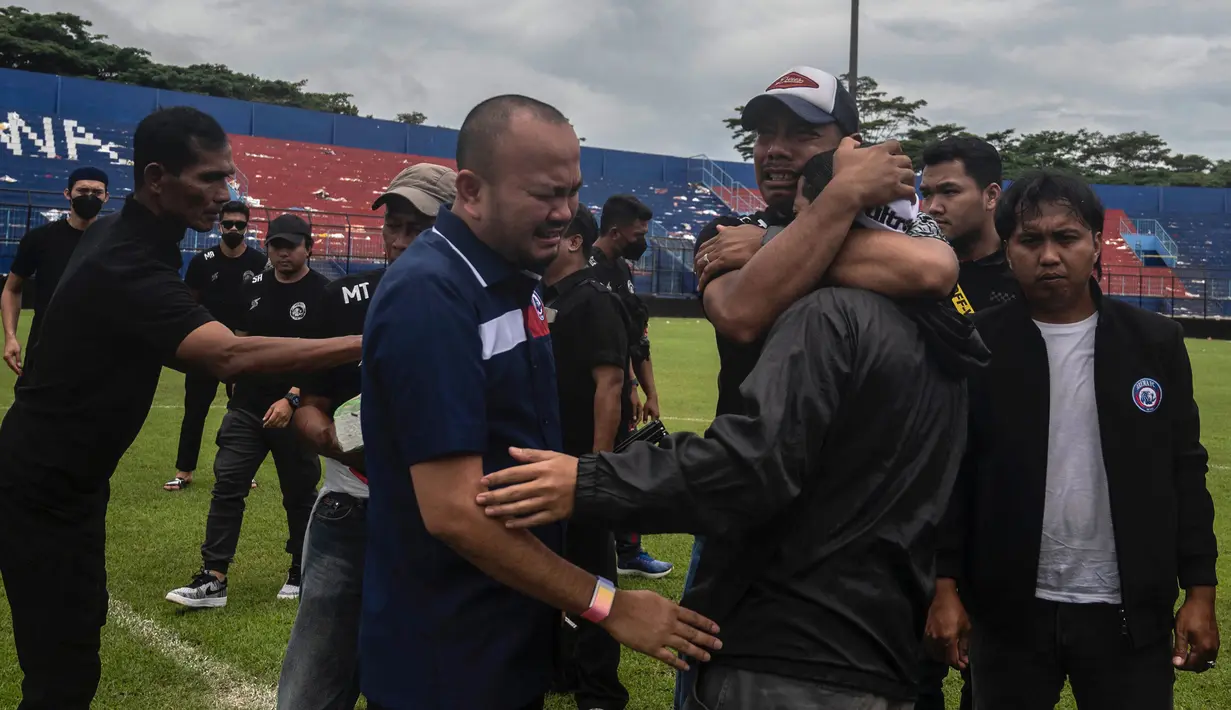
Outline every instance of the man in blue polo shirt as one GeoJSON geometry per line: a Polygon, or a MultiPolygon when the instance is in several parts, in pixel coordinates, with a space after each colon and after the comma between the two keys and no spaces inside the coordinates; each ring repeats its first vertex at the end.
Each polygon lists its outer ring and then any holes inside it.
{"type": "Polygon", "coordinates": [[[553,675],[554,637],[564,611],[599,624],[621,643],[683,669],[672,649],[707,661],[706,648],[718,648],[714,623],[649,591],[622,591],[560,558],[563,527],[553,523],[530,531],[512,529],[474,504],[484,475],[513,465],[509,447],[560,449],[561,443],[556,382],[548,325],[535,273],[552,260],[577,204],[581,180],[579,142],[567,120],[552,106],[521,96],[500,96],[481,103],[467,117],[458,135],[456,200],[387,272],[371,304],[365,328],[362,423],[370,488],[369,531],[360,640],[361,688],[371,708],[418,710],[514,710],[540,708],[553,675]]]}

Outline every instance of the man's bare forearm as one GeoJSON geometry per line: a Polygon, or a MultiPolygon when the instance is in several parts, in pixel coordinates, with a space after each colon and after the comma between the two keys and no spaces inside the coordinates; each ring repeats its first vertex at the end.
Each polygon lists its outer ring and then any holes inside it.
{"type": "MultiPolygon", "coordinates": [[[[256,336],[237,337],[226,349],[220,363],[214,364],[220,379],[228,380],[242,374],[299,373],[319,371],[358,361],[362,352],[362,336],[352,336],[323,339],[280,338],[256,336]]],[[[210,363],[201,363],[209,367],[210,363]]]]}
{"type": "Polygon", "coordinates": [[[859,210],[859,203],[838,184],[831,183],[813,204],[803,210],[790,225],[754,255],[741,269],[722,275],[707,285],[703,295],[706,314],[719,333],[738,342],[754,342],[768,332],[778,317],[800,298],[817,287],[835,258],[859,210]]]}
{"type": "Polygon", "coordinates": [[[6,282],[0,297],[0,315],[3,321],[4,334],[6,341],[16,339],[21,306],[21,291],[10,288],[6,282]]]}
{"type": "Polygon", "coordinates": [[[858,229],[851,231],[837,255],[826,277],[827,283],[869,290],[891,297],[943,298],[951,292],[958,279],[959,266],[956,254],[948,244],[939,239],[908,236],[900,233],[877,230],[858,229]]]}
{"type": "Polygon", "coordinates": [[[637,377],[643,391],[647,397],[652,396],[657,394],[655,377],[651,358],[647,358],[638,365],[637,377]]]}
{"type": "Polygon", "coordinates": [[[614,383],[598,383],[596,387],[594,406],[595,427],[594,431],[593,452],[613,451],[621,418],[623,399],[623,383],[617,379],[614,383]]]}

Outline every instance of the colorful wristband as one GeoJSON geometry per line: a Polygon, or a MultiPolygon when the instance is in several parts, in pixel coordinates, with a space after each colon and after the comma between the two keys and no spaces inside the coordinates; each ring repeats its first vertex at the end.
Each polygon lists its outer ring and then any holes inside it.
{"type": "Polygon", "coordinates": [[[612,582],[602,577],[598,577],[597,581],[589,608],[582,614],[582,618],[596,624],[602,622],[610,613],[615,596],[616,588],[612,582]]]}

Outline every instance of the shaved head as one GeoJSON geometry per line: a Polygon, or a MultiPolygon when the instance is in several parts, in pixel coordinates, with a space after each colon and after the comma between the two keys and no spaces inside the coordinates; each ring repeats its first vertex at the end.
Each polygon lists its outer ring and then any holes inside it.
{"type": "Polygon", "coordinates": [[[499,142],[508,134],[510,125],[515,116],[523,114],[528,118],[554,125],[569,125],[567,118],[555,107],[535,99],[520,95],[502,95],[485,100],[470,111],[460,129],[457,141],[456,163],[459,171],[468,170],[490,180],[495,164],[494,158],[499,142]]]}

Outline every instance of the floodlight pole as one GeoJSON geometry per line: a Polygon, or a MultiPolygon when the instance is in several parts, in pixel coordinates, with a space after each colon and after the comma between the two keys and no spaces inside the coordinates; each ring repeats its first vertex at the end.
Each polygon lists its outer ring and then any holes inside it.
{"type": "Polygon", "coordinates": [[[858,64],[858,52],[859,0],[851,0],[851,24],[849,45],[850,49],[849,70],[849,91],[853,98],[857,98],[858,64]]]}

